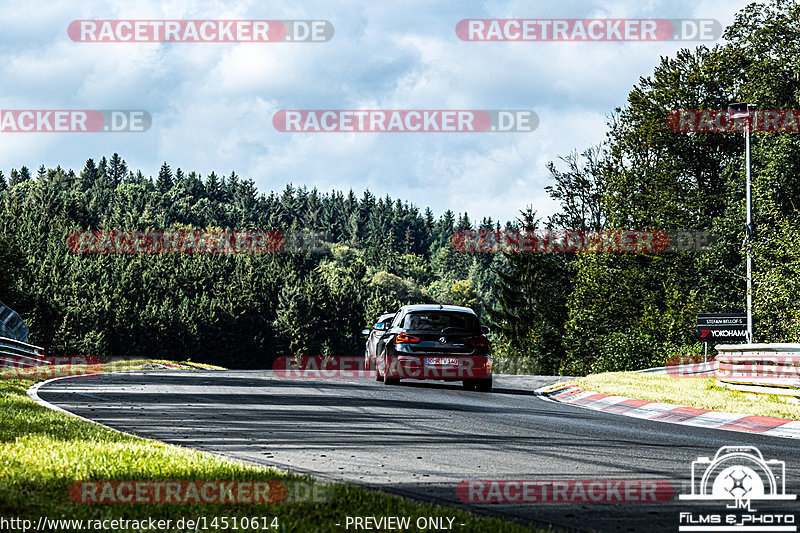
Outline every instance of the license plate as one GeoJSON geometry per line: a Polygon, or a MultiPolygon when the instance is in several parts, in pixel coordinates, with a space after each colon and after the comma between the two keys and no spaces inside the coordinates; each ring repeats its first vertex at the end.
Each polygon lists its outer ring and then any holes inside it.
{"type": "Polygon", "coordinates": [[[453,365],[458,366],[458,359],[456,358],[428,357],[427,360],[427,364],[440,365],[453,365]]]}

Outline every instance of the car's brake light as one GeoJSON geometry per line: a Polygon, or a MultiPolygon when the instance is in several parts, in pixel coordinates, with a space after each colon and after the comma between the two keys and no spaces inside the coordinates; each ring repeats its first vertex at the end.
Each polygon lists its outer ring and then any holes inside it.
{"type": "Polygon", "coordinates": [[[479,336],[466,339],[466,344],[473,346],[485,347],[489,347],[489,343],[488,339],[484,334],[479,336]]]}
{"type": "Polygon", "coordinates": [[[420,342],[420,339],[416,337],[410,336],[405,333],[401,333],[396,336],[394,340],[395,344],[414,343],[420,342]]]}

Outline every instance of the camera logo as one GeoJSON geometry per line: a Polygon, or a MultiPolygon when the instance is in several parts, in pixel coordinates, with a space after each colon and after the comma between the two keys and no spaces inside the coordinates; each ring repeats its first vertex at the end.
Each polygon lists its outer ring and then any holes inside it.
{"type": "Polygon", "coordinates": [[[723,446],[717,452],[713,459],[706,457],[700,457],[691,465],[692,493],[678,496],[682,500],[734,500],[733,508],[749,508],[750,500],[795,500],[797,495],[786,495],[785,490],[785,462],[773,459],[765,461],[761,453],[756,447],[748,446],[741,447],[733,446],[723,446]]]}

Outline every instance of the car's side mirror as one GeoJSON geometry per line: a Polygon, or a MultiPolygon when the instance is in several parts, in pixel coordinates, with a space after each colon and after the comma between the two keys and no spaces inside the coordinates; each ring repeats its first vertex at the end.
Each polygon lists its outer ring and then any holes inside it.
{"type": "Polygon", "coordinates": [[[371,330],[369,329],[363,329],[361,332],[361,334],[365,336],[369,336],[371,332],[371,330]]]}
{"type": "Polygon", "coordinates": [[[488,334],[490,330],[489,330],[488,326],[484,325],[481,325],[481,330],[484,334],[488,334]]]}

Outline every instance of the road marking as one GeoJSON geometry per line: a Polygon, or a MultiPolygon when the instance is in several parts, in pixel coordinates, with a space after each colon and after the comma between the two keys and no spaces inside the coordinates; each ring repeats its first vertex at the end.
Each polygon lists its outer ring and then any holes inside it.
{"type": "Polygon", "coordinates": [[[576,406],[635,418],[707,428],[760,434],[785,438],[800,438],[800,421],[762,416],[722,412],[666,403],[634,399],[588,391],[576,386],[568,386],[549,393],[545,389],[536,391],[536,395],[540,398],[576,406]]]}

